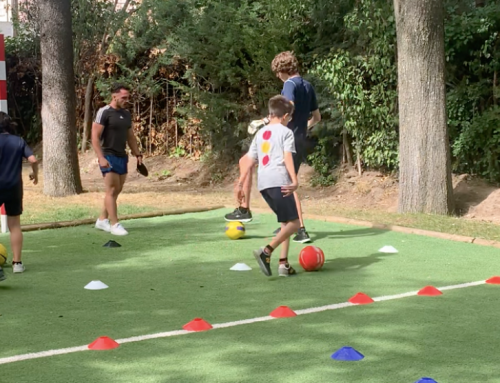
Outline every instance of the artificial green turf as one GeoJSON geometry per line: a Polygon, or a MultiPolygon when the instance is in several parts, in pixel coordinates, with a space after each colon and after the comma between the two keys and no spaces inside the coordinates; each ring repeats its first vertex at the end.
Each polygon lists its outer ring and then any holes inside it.
{"type": "MultiPolygon", "coordinates": [[[[498,273],[498,249],[417,236],[315,221],[306,222],[315,244],[324,250],[327,261],[321,273],[303,273],[293,278],[264,277],[256,265],[250,251],[267,243],[268,236],[277,226],[272,215],[260,215],[247,226],[247,239],[234,241],[225,238],[221,210],[207,213],[139,220],[124,223],[130,232],[130,236],[114,238],[124,247],[113,249],[101,247],[112,236],[96,231],[91,226],[26,233],[24,260],[28,269],[24,275],[12,275],[7,268],[8,279],[0,284],[0,323],[2,328],[0,357],[87,344],[102,335],[118,338],[175,330],[195,317],[202,317],[213,324],[268,315],[276,306],[285,305],[298,309],[343,302],[359,291],[376,296],[412,291],[429,284],[441,286],[485,279],[498,273]],[[86,283],[97,279],[109,285],[109,289],[98,291],[83,290],[86,283]],[[233,272],[228,269],[237,262],[244,262],[255,269],[249,272],[233,272]],[[392,245],[400,251],[397,255],[376,253],[383,245],[392,245]]],[[[436,298],[414,297],[286,319],[161,339],[125,344],[113,351],[79,353],[0,365],[0,376],[10,382],[324,382],[413,382],[422,376],[431,376],[439,382],[500,382],[497,365],[500,354],[495,343],[496,319],[500,311],[497,286],[481,286],[447,292],[436,298]],[[355,364],[330,360],[330,354],[344,345],[354,346],[366,355],[366,359],[355,364]]],[[[297,259],[301,245],[292,244],[290,260],[300,270],[297,259]]],[[[6,236],[0,236],[0,242],[6,243],[6,236]]]]}

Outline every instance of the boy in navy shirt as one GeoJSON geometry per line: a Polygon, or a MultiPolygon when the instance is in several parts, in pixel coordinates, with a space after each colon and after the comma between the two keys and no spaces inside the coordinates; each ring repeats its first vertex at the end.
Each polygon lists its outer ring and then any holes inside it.
{"type": "MultiPolygon", "coordinates": [[[[297,174],[301,164],[306,158],[306,143],[308,131],[321,121],[321,115],[319,111],[315,91],[311,84],[300,76],[298,61],[291,51],[279,53],[273,60],[271,66],[272,70],[284,83],[281,94],[293,104],[295,108],[291,119],[287,126],[294,132],[296,153],[293,154],[294,166],[297,174]]],[[[245,198],[234,212],[228,214],[224,217],[228,221],[235,221],[248,222],[252,220],[252,216],[250,210],[250,194],[252,182],[252,175],[251,171],[244,183],[245,198]]],[[[296,192],[294,192],[297,205],[300,223],[300,227],[296,235],[293,240],[300,243],[306,243],[311,241],[310,237],[305,229],[300,201],[296,192]]],[[[269,123],[269,119],[264,119],[259,122],[261,123],[253,124],[254,129],[269,123]]],[[[240,169],[244,164],[246,159],[244,156],[240,161],[240,169]]],[[[256,131],[249,131],[251,135],[256,131]]],[[[275,233],[279,232],[280,228],[275,233]]]]}
{"type": "Polygon", "coordinates": [[[270,260],[274,249],[281,244],[281,253],[278,270],[279,276],[290,276],[297,272],[288,264],[288,253],[290,236],[297,231],[300,225],[296,202],[294,197],[294,193],[298,186],[297,176],[294,167],[293,155],[296,151],[293,132],[286,126],[289,122],[294,109],[292,104],[283,96],[275,96],[269,100],[269,124],[255,135],[248,152],[235,190],[236,197],[240,202],[244,197],[243,184],[254,165],[258,163],[258,188],[266,202],[276,215],[278,220],[281,224],[281,230],[273,240],[264,248],[254,251],[254,255],[262,272],[267,276],[271,276],[270,260]]]}
{"type": "MultiPolygon", "coordinates": [[[[9,117],[6,113],[0,111],[0,206],[4,203],[7,216],[7,220],[10,233],[11,245],[13,256],[13,260],[12,264],[14,273],[22,273],[25,269],[21,259],[23,240],[23,236],[20,224],[20,216],[23,210],[22,159],[26,158],[32,166],[33,173],[30,176],[36,186],[38,182],[38,166],[37,161],[30,148],[23,139],[15,135],[13,126],[9,117]]],[[[0,280],[6,279],[3,271],[0,267],[0,280]]]]}

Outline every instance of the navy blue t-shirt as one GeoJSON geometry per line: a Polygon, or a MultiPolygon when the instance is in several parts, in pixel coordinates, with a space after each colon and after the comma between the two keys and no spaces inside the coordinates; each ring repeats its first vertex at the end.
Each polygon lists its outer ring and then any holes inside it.
{"type": "Polygon", "coordinates": [[[0,189],[10,189],[16,187],[22,182],[22,162],[23,158],[27,158],[34,154],[33,152],[23,139],[17,136],[9,134],[2,134],[0,136],[0,189]]]}
{"type": "Polygon", "coordinates": [[[284,81],[283,89],[281,93],[284,97],[293,102],[295,107],[293,115],[288,127],[293,131],[296,138],[305,138],[307,133],[307,125],[310,115],[310,113],[318,109],[317,99],[314,89],[310,83],[301,77],[294,77],[284,81]]]}

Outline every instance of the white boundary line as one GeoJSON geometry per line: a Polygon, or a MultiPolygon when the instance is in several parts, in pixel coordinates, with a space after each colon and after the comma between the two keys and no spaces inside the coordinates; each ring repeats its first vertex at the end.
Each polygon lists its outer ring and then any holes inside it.
{"type": "MultiPolygon", "coordinates": [[[[88,345],[51,350],[33,353],[22,354],[4,358],[0,358],[0,364],[7,364],[27,360],[47,357],[85,351],[89,351],[88,345]]],[[[166,332],[131,337],[116,340],[117,343],[122,344],[141,341],[189,334],[194,332],[183,330],[175,330],[166,332]]],[[[344,308],[359,305],[348,302],[340,303],[305,309],[295,310],[296,315],[303,315],[344,308]]],[[[213,324],[213,329],[219,329],[232,327],[277,319],[270,316],[259,317],[236,321],[217,324],[213,324]]],[[[376,302],[380,302],[405,298],[417,295],[418,291],[413,291],[405,293],[371,298],[376,302]]],[[[437,289],[442,291],[458,289],[482,285],[486,283],[485,281],[472,282],[460,284],[441,287],[437,289]]]]}

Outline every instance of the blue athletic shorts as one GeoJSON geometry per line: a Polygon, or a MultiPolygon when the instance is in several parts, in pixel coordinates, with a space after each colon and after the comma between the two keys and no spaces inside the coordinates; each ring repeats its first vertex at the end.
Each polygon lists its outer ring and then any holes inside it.
{"type": "Polygon", "coordinates": [[[124,175],[128,173],[128,156],[123,157],[119,157],[112,155],[105,155],[105,157],[110,165],[111,166],[110,168],[106,168],[100,167],[101,173],[102,171],[103,176],[107,173],[112,172],[116,173],[119,175],[124,175]]]}

